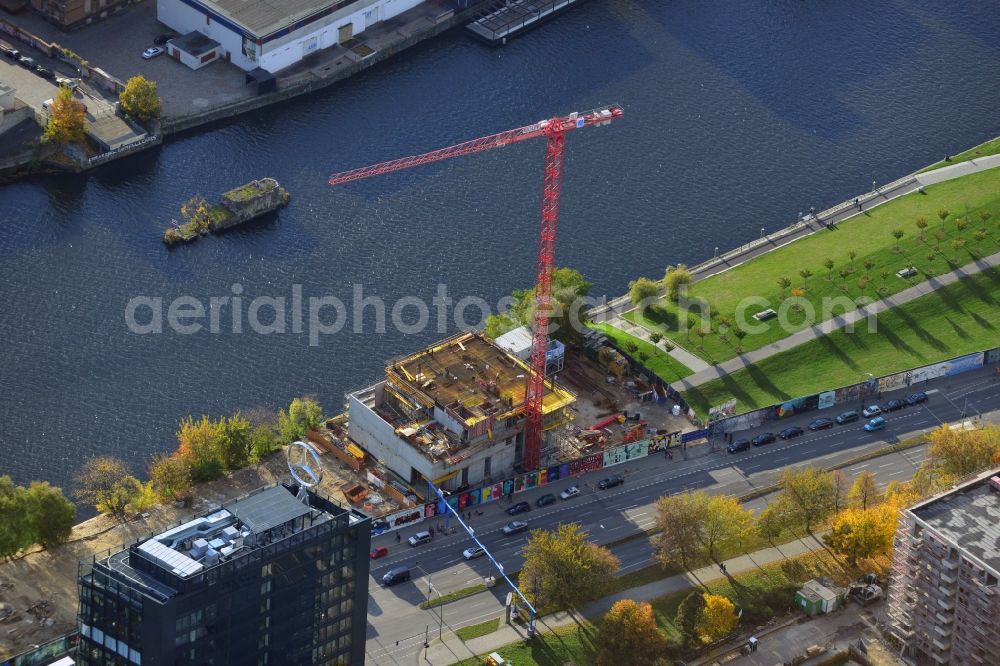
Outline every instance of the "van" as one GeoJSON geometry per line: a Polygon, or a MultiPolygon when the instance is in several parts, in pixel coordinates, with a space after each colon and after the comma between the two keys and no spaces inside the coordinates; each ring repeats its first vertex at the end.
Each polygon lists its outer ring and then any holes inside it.
{"type": "Polygon", "coordinates": [[[411,547],[414,547],[426,543],[430,542],[432,540],[432,536],[429,531],[422,531],[408,538],[408,542],[411,547]]]}
{"type": "Polygon", "coordinates": [[[382,585],[388,587],[400,582],[409,581],[411,575],[408,567],[400,566],[389,570],[382,578],[382,585]]]}
{"type": "Polygon", "coordinates": [[[78,88],[78,84],[76,80],[69,78],[57,77],[56,81],[58,85],[67,87],[71,90],[75,90],[78,88]]]}
{"type": "Polygon", "coordinates": [[[837,424],[844,424],[856,421],[860,418],[856,411],[846,411],[837,416],[835,420],[837,424]]]}

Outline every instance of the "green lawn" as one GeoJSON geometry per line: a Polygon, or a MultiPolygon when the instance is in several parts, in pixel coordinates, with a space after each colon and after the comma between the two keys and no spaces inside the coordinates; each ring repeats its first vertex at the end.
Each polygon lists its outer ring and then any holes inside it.
{"type": "Polygon", "coordinates": [[[1000,342],[1000,271],[992,269],[880,314],[877,320],[877,333],[869,333],[866,325],[858,325],[853,335],[841,330],[767,359],[723,378],[711,381],[684,394],[685,400],[704,416],[709,407],[720,404],[733,397],[738,398],[737,411],[742,412],[863,380],[870,373],[876,376],[897,372],[995,346],[1000,342]]]}
{"type": "MultiPolygon", "coordinates": [[[[597,632],[591,623],[585,621],[581,624],[563,628],[539,635],[529,643],[520,642],[511,644],[497,651],[514,666],[564,666],[571,664],[582,666],[594,663],[594,637],[597,632]]],[[[455,666],[479,666],[485,663],[485,658],[475,657],[456,662],[455,666]]]]}
{"type": "Polygon", "coordinates": [[[486,635],[497,631],[501,619],[498,617],[491,620],[457,629],[455,632],[458,637],[464,641],[466,641],[486,635]]]}
{"type": "Polygon", "coordinates": [[[741,344],[744,351],[757,349],[813,323],[854,307],[851,302],[860,297],[876,300],[933,276],[939,275],[1000,249],[1000,167],[926,188],[926,194],[914,193],[885,204],[840,224],[835,230],[823,230],[739,266],[691,285],[689,298],[707,303],[710,316],[693,307],[682,315],[675,303],[659,303],[643,313],[632,311],[625,318],[657,331],[712,363],[735,357],[737,341],[727,329],[740,321],[737,308],[743,308],[743,320],[764,330],[749,332],[741,344]],[[777,319],[760,325],[751,315],[770,306],[778,311],[783,299],[794,294],[794,290],[804,290],[805,314],[812,308],[816,319],[808,321],[803,312],[788,311],[788,326],[780,326],[777,319]],[[911,279],[897,278],[895,272],[911,264],[921,271],[911,279]],[[929,224],[922,234],[914,222],[922,216],[929,224]],[[778,283],[780,278],[791,280],[791,289],[782,289],[778,283]],[[697,334],[698,328],[712,328],[703,341],[697,334]],[[950,213],[943,224],[937,213],[943,209],[950,213]],[[897,228],[905,233],[899,242],[892,235],[897,228]],[[689,321],[689,335],[682,332],[682,322],[689,321]],[[800,276],[802,269],[813,272],[807,279],[800,276]],[[979,215],[984,211],[991,216],[984,222],[979,215]],[[842,303],[824,307],[833,298],[842,303]],[[833,262],[832,270],[825,267],[827,258],[833,262]],[[979,228],[986,232],[976,238],[979,228]]]}
{"type": "Polygon", "coordinates": [[[1000,153],[1000,137],[993,139],[956,155],[952,156],[950,161],[942,161],[934,164],[919,171],[919,173],[970,160],[977,157],[981,157],[1000,153]]]}
{"type": "Polygon", "coordinates": [[[615,346],[624,351],[626,342],[634,342],[638,347],[635,361],[640,361],[638,353],[645,353],[649,355],[647,360],[641,362],[649,369],[666,382],[670,383],[692,374],[691,370],[668,354],[661,347],[655,347],[648,342],[635,337],[607,324],[599,323],[592,323],[591,327],[602,332],[615,342],[615,346]]]}

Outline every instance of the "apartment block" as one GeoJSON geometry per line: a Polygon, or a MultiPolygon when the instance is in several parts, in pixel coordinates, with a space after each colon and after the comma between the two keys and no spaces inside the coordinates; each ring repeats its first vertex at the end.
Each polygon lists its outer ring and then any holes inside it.
{"type": "Polygon", "coordinates": [[[48,20],[65,30],[79,27],[107,17],[116,9],[138,0],[31,0],[32,7],[48,20]]]}
{"type": "Polygon", "coordinates": [[[1000,653],[1000,597],[997,587],[1000,579],[1000,470],[994,470],[901,512],[900,525],[896,533],[892,578],[889,588],[888,607],[892,633],[905,645],[903,655],[910,663],[955,666],[996,664],[1000,653]]]}
{"type": "MultiPolygon", "coordinates": [[[[348,435],[354,441],[411,487],[423,491],[428,480],[449,491],[509,476],[519,466],[524,442],[526,382],[532,371],[528,364],[478,333],[466,332],[447,339],[414,354],[388,363],[383,381],[348,395],[348,435]]],[[[575,395],[546,378],[543,396],[543,430],[548,432],[572,420],[575,395]]]]}

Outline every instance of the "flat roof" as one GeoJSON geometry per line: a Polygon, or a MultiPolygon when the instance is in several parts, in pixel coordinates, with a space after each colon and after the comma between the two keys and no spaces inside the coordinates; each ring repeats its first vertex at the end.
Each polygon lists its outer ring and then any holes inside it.
{"type": "Polygon", "coordinates": [[[312,511],[311,507],[295,498],[288,490],[281,486],[276,486],[250,496],[227,506],[226,509],[255,534],[263,532],[291,521],[312,511]]]}
{"type": "Polygon", "coordinates": [[[525,326],[521,326],[510,331],[496,338],[494,342],[498,346],[512,353],[516,354],[526,349],[531,349],[532,339],[530,330],[525,326]]]}
{"type": "MultiPolygon", "coordinates": [[[[343,0],[197,0],[198,3],[238,24],[258,36],[262,37],[295,23],[316,13],[340,4],[343,0]]],[[[361,4],[363,0],[355,0],[354,4],[361,4]]]]}
{"type": "Polygon", "coordinates": [[[199,57],[216,49],[221,45],[218,42],[208,37],[197,31],[192,31],[183,36],[170,39],[169,43],[192,56],[199,57]]]}
{"type": "MultiPolygon", "coordinates": [[[[496,345],[480,334],[470,332],[457,335],[417,353],[391,363],[386,370],[387,379],[426,407],[438,405],[457,413],[468,426],[491,416],[499,418],[524,406],[527,378],[532,372],[528,365],[496,345]]],[[[575,395],[551,382],[546,382],[543,395],[543,414],[566,407],[575,401],[575,395]]]]}
{"type": "Polygon", "coordinates": [[[909,510],[916,517],[941,536],[994,570],[1000,573],[1000,493],[990,489],[990,477],[1000,474],[1000,470],[994,470],[958,487],[915,506],[909,510]]]}

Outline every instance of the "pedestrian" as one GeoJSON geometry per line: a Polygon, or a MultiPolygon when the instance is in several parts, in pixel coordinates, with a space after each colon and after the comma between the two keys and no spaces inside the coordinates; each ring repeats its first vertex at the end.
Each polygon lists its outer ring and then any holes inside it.
{"type": "Polygon", "coordinates": [[[400,543],[401,541],[401,536],[399,532],[397,530],[396,535],[396,539],[397,543],[400,543]]]}
{"type": "Polygon", "coordinates": [[[854,204],[859,208],[857,209],[861,210],[861,205],[858,197],[856,197],[854,201],[854,204]]]}

